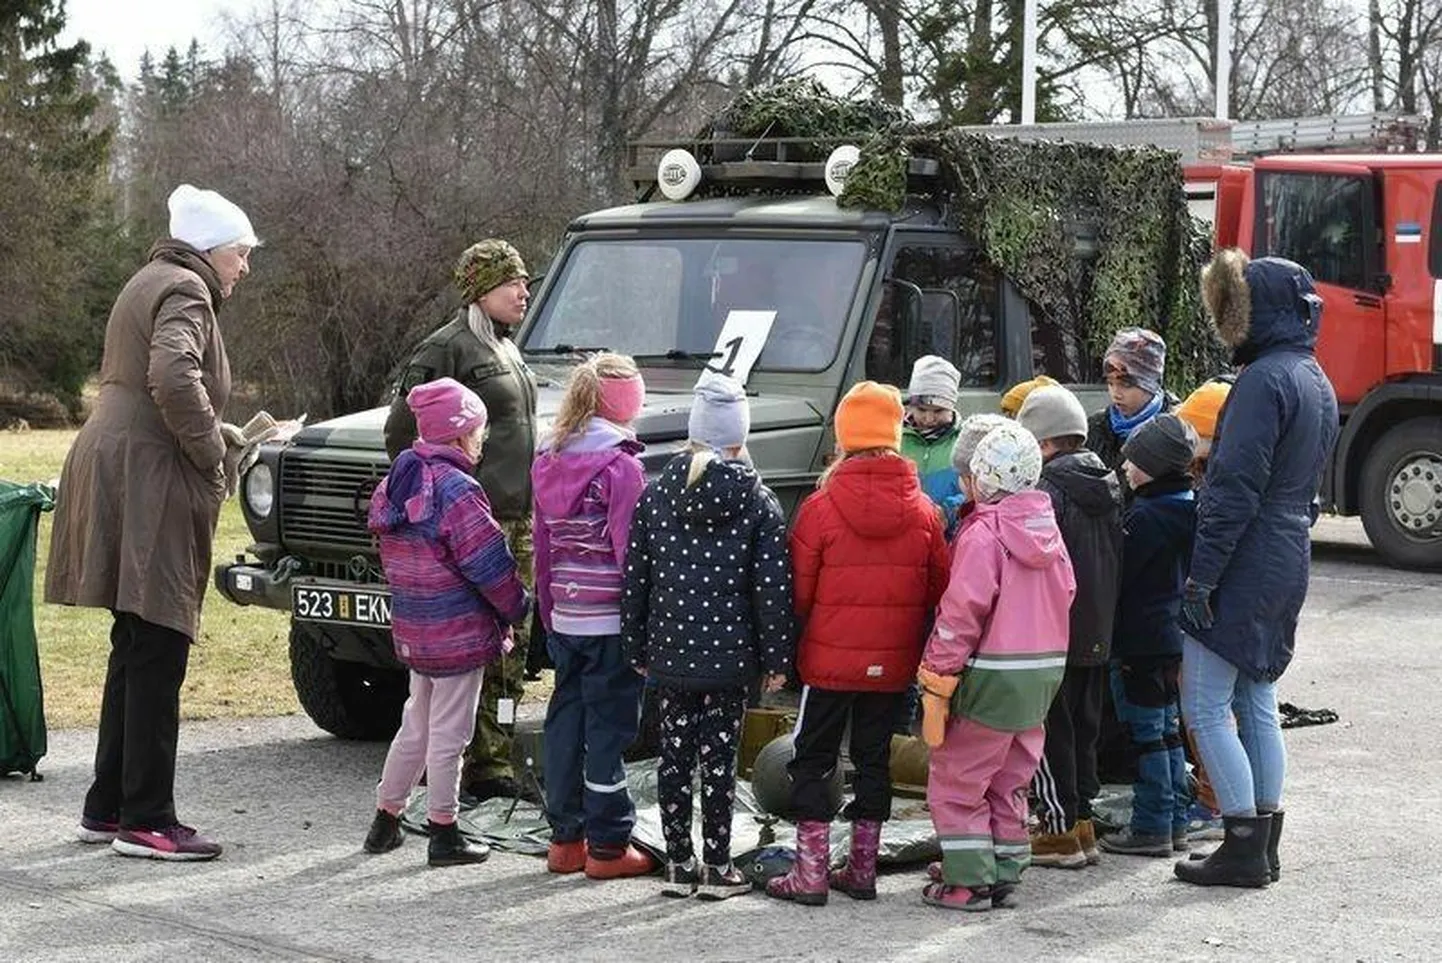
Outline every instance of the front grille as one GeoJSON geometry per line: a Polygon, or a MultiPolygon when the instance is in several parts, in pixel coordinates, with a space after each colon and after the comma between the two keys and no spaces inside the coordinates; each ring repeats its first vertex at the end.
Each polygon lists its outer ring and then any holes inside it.
{"type": "Polygon", "coordinates": [[[308,451],[304,449],[290,449],[283,454],[281,462],[281,535],[287,551],[304,556],[342,556],[360,554],[375,556],[374,542],[366,524],[370,496],[388,469],[383,453],[345,450],[308,451]]]}

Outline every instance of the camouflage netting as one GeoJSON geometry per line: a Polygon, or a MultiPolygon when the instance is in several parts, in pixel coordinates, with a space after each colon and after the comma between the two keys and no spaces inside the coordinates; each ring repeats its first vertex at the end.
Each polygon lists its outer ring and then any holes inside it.
{"type": "MultiPolygon", "coordinates": [[[[1225,356],[1201,308],[1197,277],[1211,250],[1208,230],[1188,214],[1180,166],[1174,153],[1151,147],[1116,148],[1057,142],[1026,142],[918,124],[898,109],[872,101],[854,102],[834,97],[814,82],[802,81],[743,93],[703,132],[703,136],[851,138],[861,144],[861,159],[851,172],[839,203],[847,206],[899,211],[909,196],[930,195],[951,219],[1019,288],[1048,321],[1072,332],[1095,362],[1118,328],[1141,325],[1160,332],[1168,342],[1167,386],[1180,395],[1225,368],[1225,356]],[[908,183],[907,166],[910,157],[933,158],[941,164],[939,181],[908,183]]],[[[830,148],[822,141],[811,159],[822,159],[830,148]]]]}

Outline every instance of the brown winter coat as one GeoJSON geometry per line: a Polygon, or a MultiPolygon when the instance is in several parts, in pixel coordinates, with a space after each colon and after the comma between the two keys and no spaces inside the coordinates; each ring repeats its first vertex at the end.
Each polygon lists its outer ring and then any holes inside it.
{"type": "Polygon", "coordinates": [[[212,542],[225,487],[221,416],[231,388],[231,372],[215,313],[221,301],[219,277],[203,254],[177,240],[156,243],[149,262],[132,277],[116,300],[107,325],[98,402],[68,454],[61,477],[45,589],[47,602],[122,610],[195,639],[211,562],[212,542]]]}

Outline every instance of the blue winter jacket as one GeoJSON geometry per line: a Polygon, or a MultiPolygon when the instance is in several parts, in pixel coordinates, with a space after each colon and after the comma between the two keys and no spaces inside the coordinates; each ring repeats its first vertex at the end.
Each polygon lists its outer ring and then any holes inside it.
{"type": "Polygon", "coordinates": [[[1292,660],[1298,618],[1309,581],[1311,507],[1339,429],[1336,393],[1314,357],[1321,307],[1308,272],[1289,261],[1266,257],[1246,264],[1244,274],[1250,297],[1250,319],[1240,312],[1228,322],[1219,318],[1219,333],[1236,348],[1236,359],[1245,364],[1222,411],[1198,507],[1196,535],[1189,576],[1193,583],[1216,588],[1211,600],[1215,621],[1210,630],[1184,625],[1199,641],[1254,680],[1276,680],[1292,660]]]}

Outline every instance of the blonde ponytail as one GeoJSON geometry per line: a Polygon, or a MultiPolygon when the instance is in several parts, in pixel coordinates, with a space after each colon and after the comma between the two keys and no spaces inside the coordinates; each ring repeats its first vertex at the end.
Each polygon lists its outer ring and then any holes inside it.
{"type": "Polygon", "coordinates": [[[581,433],[590,419],[595,416],[600,404],[601,378],[631,378],[640,372],[631,357],[609,352],[602,352],[589,356],[573,370],[549,434],[551,450],[557,450],[573,437],[581,433]]]}
{"type": "Polygon", "coordinates": [[[718,453],[712,447],[693,441],[688,443],[687,450],[692,454],[685,484],[685,488],[691,488],[698,482],[703,475],[708,465],[717,459],[718,453]]]}

